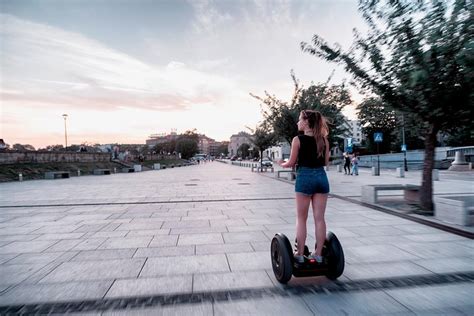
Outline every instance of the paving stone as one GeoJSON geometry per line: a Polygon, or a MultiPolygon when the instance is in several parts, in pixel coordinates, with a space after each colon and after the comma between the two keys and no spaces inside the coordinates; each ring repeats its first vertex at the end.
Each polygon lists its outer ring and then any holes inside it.
{"type": "Polygon", "coordinates": [[[133,237],[115,238],[111,238],[107,239],[104,243],[100,245],[98,249],[117,249],[130,248],[147,247],[152,239],[152,237],[148,236],[142,236],[138,237],[133,237]]]}
{"type": "Polygon", "coordinates": [[[412,242],[408,243],[404,243],[397,246],[404,251],[417,255],[419,257],[428,259],[429,258],[452,257],[469,257],[474,258],[474,249],[458,244],[451,242],[421,242],[417,243],[412,242]]]}
{"type": "Polygon", "coordinates": [[[175,293],[188,293],[192,292],[192,288],[193,280],[192,275],[184,275],[180,276],[170,276],[154,278],[125,279],[121,280],[116,280],[110,289],[107,293],[106,298],[121,297],[129,297],[170,294],[175,293]]]}
{"type": "Polygon", "coordinates": [[[119,231],[102,231],[96,232],[90,237],[95,238],[113,238],[124,237],[130,232],[126,230],[121,230],[119,231]]]}
{"type": "Polygon", "coordinates": [[[45,250],[45,251],[50,252],[61,252],[68,251],[72,249],[81,243],[82,243],[82,239],[71,239],[69,240],[62,240],[58,241],[53,245],[45,250]]]}
{"type": "Polygon", "coordinates": [[[178,246],[190,245],[207,244],[223,244],[224,242],[222,235],[223,234],[217,233],[211,233],[207,234],[187,234],[179,235],[178,244],[178,246]]]}
{"type": "Polygon", "coordinates": [[[80,251],[75,257],[70,260],[73,261],[85,261],[104,260],[119,259],[123,259],[132,258],[137,249],[133,248],[131,249],[105,249],[89,251],[80,251]]]}
{"type": "MultiPolygon", "coordinates": [[[[257,231],[261,231],[266,230],[265,226],[261,225],[254,225],[250,226],[247,225],[243,226],[229,226],[228,229],[229,232],[240,232],[257,231]]],[[[212,226],[212,223],[211,224],[212,226]]]]}
{"type": "Polygon", "coordinates": [[[366,226],[364,227],[346,227],[345,229],[356,234],[360,236],[366,237],[371,236],[386,236],[388,235],[393,236],[404,235],[407,233],[406,232],[395,228],[391,226],[366,226]]]}
{"type": "Polygon", "coordinates": [[[213,315],[213,308],[212,303],[191,303],[193,304],[175,305],[167,306],[167,305],[154,308],[136,309],[127,310],[123,311],[114,311],[106,312],[101,315],[106,316],[160,316],[182,315],[201,316],[206,316],[213,315]]]}
{"type": "Polygon", "coordinates": [[[8,262],[12,259],[18,256],[20,254],[0,254],[0,264],[3,264],[8,262]]]}
{"type": "Polygon", "coordinates": [[[273,283],[264,270],[259,271],[232,272],[226,273],[217,273],[197,274],[194,276],[193,291],[196,292],[213,291],[251,288],[272,287],[273,283]]]}
{"type": "Polygon", "coordinates": [[[183,228],[204,227],[210,227],[209,220],[189,220],[187,221],[165,221],[162,227],[161,226],[162,229],[169,228],[183,228]]]}
{"type": "Polygon", "coordinates": [[[211,227],[225,226],[226,227],[238,227],[247,226],[247,223],[242,219],[227,219],[221,220],[211,219],[210,222],[211,227]]]}
{"type": "Polygon", "coordinates": [[[228,228],[225,226],[212,226],[214,227],[190,228],[175,228],[171,229],[170,234],[170,235],[174,235],[179,234],[179,235],[188,234],[209,233],[217,233],[228,232],[228,228]]]}
{"type": "MultiPolygon", "coordinates": [[[[120,224],[120,226],[116,228],[117,231],[124,230],[128,231],[139,230],[149,230],[160,229],[162,225],[163,222],[155,222],[153,223],[126,223],[120,224]]],[[[165,228],[170,228],[168,227],[162,227],[165,228]]]]}
{"type": "Polygon", "coordinates": [[[463,283],[465,284],[460,284],[418,287],[406,289],[401,289],[385,290],[386,293],[411,310],[416,311],[433,309],[438,308],[442,308],[472,305],[472,293],[474,293],[474,284],[470,283],[463,283]]]}
{"type": "Polygon", "coordinates": [[[8,262],[8,264],[29,264],[48,263],[54,261],[66,253],[64,252],[45,252],[43,253],[31,253],[21,254],[17,256],[13,259],[8,262]]]}
{"type": "Polygon", "coordinates": [[[400,261],[402,262],[378,263],[373,263],[369,265],[365,264],[346,264],[344,271],[344,276],[345,276],[352,280],[356,280],[377,278],[381,278],[400,277],[414,275],[432,274],[432,272],[428,270],[423,268],[416,264],[411,262],[406,262],[400,261]]]}
{"type": "Polygon", "coordinates": [[[253,250],[249,243],[233,243],[229,244],[223,244],[201,245],[196,245],[196,254],[199,255],[210,254],[229,253],[252,252],[253,252],[253,250]]]}
{"type": "Polygon", "coordinates": [[[188,246],[168,247],[146,248],[139,248],[136,252],[133,257],[135,258],[154,257],[161,257],[184,256],[195,255],[195,245],[186,245],[188,246]]]}
{"type": "Polygon", "coordinates": [[[190,256],[183,256],[179,258],[173,257],[166,257],[148,258],[142,271],[140,274],[140,278],[145,277],[149,277],[165,275],[168,276],[173,275],[198,273],[225,272],[229,271],[229,267],[225,255],[219,254],[214,255],[190,256]]]}
{"type": "Polygon", "coordinates": [[[405,235],[405,237],[413,241],[418,242],[423,242],[452,241],[463,240],[466,238],[457,235],[446,233],[442,232],[444,233],[429,234],[411,235],[405,235]]]}
{"type": "Polygon", "coordinates": [[[156,230],[137,230],[129,231],[127,235],[127,237],[144,236],[166,235],[169,235],[171,230],[172,229],[160,229],[156,230]]]}
{"type": "Polygon", "coordinates": [[[83,241],[82,241],[74,247],[73,246],[72,250],[94,250],[96,249],[102,244],[106,241],[106,238],[90,238],[83,241]]]}
{"type": "Polygon", "coordinates": [[[3,244],[2,246],[14,241],[30,241],[35,239],[38,238],[39,235],[2,235],[1,237],[0,235],[0,240],[3,244]]]}
{"type": "Polygon", "coordinates": [[[39,282],[42,283],[63,282],[89,280],[97,280],[121,278],[128,278],[137,277],[142,267],[145,260],[143,259],[123,259],[121,260],[86,261],[76,262],[65,262],[39,282]]]}
{"type": "MultiPolygon", "coordinates": [[[[57,237],[49,238],[40,238],[43,239],[67,239],[67,233],[81,233],[74,230],[77,230],[79,226],[77,225],[65,225],[63,226],[46,226],[33,231],[32,233],[37,234],[45,234],[42,237],[50,235],[60,234],[66,234],[65,237],[55,238],[57,237]],[[54,234],[51,234],[51,232],[54,232],[54,234]]],[[[78,237],[74,237],[71,239],[80,238],[80,236],[78,237]]]]}
{"type": "Polygon", "coordinates": [[[51,241],[16,241],[8,244],[0,248],[0,254],[17,253],[21,253],[40,252],[50,247],[58,241],[51,241]]]}
{"type": "Polygon", "coordinates": [[[101,299],[110,287],[113,281],[97,281],[95,282],[73,282],[53,284],[25,285],[18,286],[10,290],[6,293],[0,296],[0,305],[30,304],[33,303],[60,302],[65,302],[78,300],[97,299],[101,299]]]}
{"type": "Polygon", "coordinates": [[[304,295],[302,299],[311,309],[316,315],[376,315],[392,313],[404,313],[409,312],[409,310],[389,295],[381,291],[364,291],[366,292],[343,293],[314,294],[304,295]]]}
{"type": "Polygon", "coordinates": [[[45,264],[5,264],[0,266],[0,284],[5,285],[12,285],[23,281],[34,273],[42,268],[45,264]]]}
{"type": "Polygon", "coordinates": [[[177,244],[178,239],[179,235],[156,235],[158,236],[154,236],[148,247],[163,247],[176,246],[177,244]]]}
{"type": "Polygon", "coordinates": [[[271,257],[269,251],[256,251],[258,252],[246,253],[231,253],[227,254],[231,271],[257,270],[264,269],[271,269],[271,257]]]}
{"type": "Polygon", "coordinates": [[[412,262],[416,263],[424,268],[436,273],[445,273],[454,272],[469,271],[473,271],[474,266],[473,265],[473,260],[464,258],[457,258],[444,257],[437,259],[432,259],[416,260],[412,262]]]}
{"type": "Polygon", "coordinates": [[[237,301],[221,302],[216,302],[214,305],[214,315],[253,315],[255,314],[272,316],[277,315],[313,315],[313,314],[306,305],[301,298],[293,297],[289,298],[283,297],[269,297],[271,298],[250,299],[237,301]]]}
{"type": "Polygon", "coordinates": [[[264,241],[270,241],[269,239],[264,233],[260,232],[236,232],[234,233],[223,233],[223,235],[225,243],[238,243],[245,242],[264,241]]]}
{"type": "Polygon", "coordinates": [[[410,260],[415,260],[421,258],[417,256],[404,251],[392,245],[371,245],[370,247],[366,246],[360,246],[348,248],[344,249],[345,257],[347,262],[352,263],[379,262],[397,261],[410,260]]]}

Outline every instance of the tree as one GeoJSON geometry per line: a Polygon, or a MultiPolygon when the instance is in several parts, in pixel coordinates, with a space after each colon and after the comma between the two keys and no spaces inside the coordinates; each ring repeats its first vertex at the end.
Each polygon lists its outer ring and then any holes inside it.
{"type": "Polygon", "coordinates": [[[228,143],[224,143],[220,145],[219,145],[216,150],[216,155],[221,156],[223,155],[226,156],[229,154],[228,147],[228,143]]]}
{"type": "Polygon", "coordinates": [[[327,119],[330,127],[329,139],[330,145],[342,143],[344,136],[347,131],[345,119],[341,111],[347,105],[352,103],[348,89],[344,84],[338,85],[329,85],[331,75],[324,84],[312,84],[306,90],[300,85],[293,72],[290,73],[294,84],[294,91],[291,101],[287,102],[281,100],[265,91],[265,98],[250,94],[255,98],[262,102],[262,110],[265,122],[271,127],[277,139],[283,139],[291,144],[293,138],[298,135],[297,124],[300,112],[307,109],[320,111],[327,119]]]}
{"type": "Polygon", "coordinates": [[[195,131],[196,130],[190,130],[188,131],[187,131],[183,134],[179,135],[176,141],[176,152],[177,152],[181,153],[181,157],[184,159],[188,159],[192,157],[198,152],[198,148],[199,136],[195,131]]]}
{"type": "Polygon", "coordinates": [[[238,147],[237,152],[238,156],[242,157],[243,158],[247,158],[249,155],[250,144],[244,143],[238,147]]]}
{"type": "Polygon", "coordinates": [[[272,146],[276,145],[278,140],[275,135],[271,130],[270,126],[264,122],[259,125],[253,130],[249,128],[252,132],[253,136],[248,139],[253,144],[254,148],[258,150],[261,164],[263,157],[263,151],[272,146]]]}
{"type": "Polygon", "coordinates": [[[358,118],[362,127],[362,131],[366,137],[367,146],[369,151],[374,152],[377,145],[374,141],[374,133],[381,132],[383,133],[383,142],[379,144],[380,153],[387,153],[395,146],[392,146],[396,137],[396,116],[395,111],[385,106],[380,98],[367,98],[360,103],[357,107],[358,113],[358,118]]]}
{"type": "Polygon", "coordinates": [[[12,146],[12,150],[19,151],[35,151],[35,147],[29,144],[22,145],[22,144],[17,143],[12,146]]]}
{"type": "Polygon", "coordinates": [[[432,214],[433,206],[432,198],[433,192],[432,173],[437,133],[441,131],[448,131],[452,128],[467,125],[473,117],[473,67],[474,63],[473,22],[474,6],[472,1],[411,1],[365,0],[360,2],[359,8],[369,27],[366,37],[356,32],[354,42],[351,49],[345,51],[338,45],[331,45],[318,35],[314,35],[312,44],[301,43],[302,50],[330,62],[341,63],[354,79],[354,83],[364,91],[371,91],[378,95],[387,105],[399,111],[412,114],[425,128],[423,132],[425,151],[421,191],[421,208],[432,214]]]}

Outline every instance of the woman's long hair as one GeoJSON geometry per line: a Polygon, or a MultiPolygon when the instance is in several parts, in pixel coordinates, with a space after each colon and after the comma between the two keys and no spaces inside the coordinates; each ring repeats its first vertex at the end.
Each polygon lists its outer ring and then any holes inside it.
{"type": "Polygon", "coordinates": [[[319,111],[309,110],[304,110],[300,113],[302,113],[302,118],[308,121],[308,126],[312,129],[313,133],[316,143],[318,153],[318,157],[324,156],[325,152],[325,140],[329,134],[329,130],[327,120],[319,111]]]}

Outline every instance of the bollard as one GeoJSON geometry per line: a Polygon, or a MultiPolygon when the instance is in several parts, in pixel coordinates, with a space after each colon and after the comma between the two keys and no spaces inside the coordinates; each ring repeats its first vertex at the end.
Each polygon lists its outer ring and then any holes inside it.
{"type": "Polygon", "coordinates": [[[432,171],[432,175],[433,181],[439,181],[439,170],[437,169],[433,169],[432,171]]]}
{"type": "Polygon", "coordinates": [[[23,177],[22,173],[19,173],[19,181],[22,182],[23,181],[23,177]]]}
{"type": "Polygon", "coordinates": [[[342,172],[342,166],[343,165],[339,164],[337,166],[337,172],[342,172]]]}
{"type": "Polygon", "coordinates": [[[406,177],[405,176],[404,171],[405,173],[404,168],[400,167],[398,168],[396,168],[396,173],[397,177],[402,178],[406,177]]]}
{"type": "Polygon", "coordinates": [[[377,167],[372,167],[372,176],[380,176],[380,172],[377,167]]]}
{"type": "Polygon", "coordinates": [[[77,172],[77,176],[81,176],[81,172],[78,168],[77,172]]]}
{"type": "Polygon", "coordinates": [[[114,169],[114,173],[117,173],[116,167],[114,167],[113,171],[114,169]]]}

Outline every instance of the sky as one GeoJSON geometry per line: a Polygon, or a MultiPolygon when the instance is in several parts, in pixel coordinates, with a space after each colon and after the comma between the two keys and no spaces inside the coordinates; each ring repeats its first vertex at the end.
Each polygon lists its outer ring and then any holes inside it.
{"type": "MultiPolygon", "coordinates": [[[[229,140],[231,135],[254,127],[263,119],[260,104],[250,93],[261,96],[267,91],[282,100],[290,100],[293,90],[290,72],[292,68],[303,86],[326,81],[334,69],[332,83],[338,84],[351,78],[340,66],[328,63],[301,51],[300,42],[310,42],[315,33],[332,43],[337,43],[346,48],[352,44],[352,28],[363,29],[364,24],[357,10],[357,0],[268,1],[234,0],[211,1],[149,0],[22,0],[0,0],[0,136],[9,144],[31,144],[37,148],[55,144],[64,144],[64,120],[62,114],[66,114],[68,144],[95,143],[144,143],[150,134],[168,133],[173,129],[180,133],[193,129],[218,141],[229,140]]],[[[350,107],[343,112],[351,119],[355,117],[354,108],[350,107]]],[[[356,102],[360,98],[354,90],[356,102]]]]}

